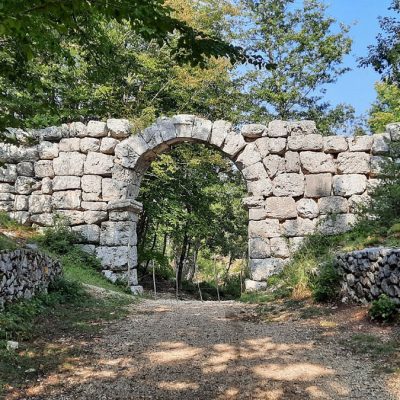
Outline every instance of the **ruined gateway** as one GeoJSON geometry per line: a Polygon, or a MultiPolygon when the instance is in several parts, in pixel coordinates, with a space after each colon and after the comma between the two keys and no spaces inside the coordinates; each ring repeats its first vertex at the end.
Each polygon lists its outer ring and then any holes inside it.
{"type": "Polygon", "coordinates": [[[165,152],[173,145],[184,142],[198,142],[218,148],[241,170],[247,187],[248,197],[242,200],[249,211],[249,266],[252,278],[246,281],[246,289],[253,290],[265,288],[265,279],[282,269],[292,253],[306,236],[317,229],[325,235],[346,231],[355,220],[354,208],[368,198],[368,192],[377,182],[376,178],[391,141],[400,140],[400,124],[389,124],[385,133],[371,136],[348,137],[334,136],[324,137],[317,132],[315,124],[311,121],[286,122],[274,120],[267,125],[247,124],[236,130],[226,121],[211,121],[191,115],[179,115],[169,118],[160,118],[151,126],[138,134],[132,134],[129,122],[123,119],[110,119],[105,122],[91,121],[87,124],[78,122],[36,130],[9,129],[8,135],[22,141],[22,146],[1,143],[0,156],[6,166],[0,170],[0,208],[24,224],[51,227],[54,215],[60,214],[68,219],[74,231],[80,232],[85,239],[84,248],[96,254],[101,260],[105,276],[112,280],[128,277],[133,293],[141,292],[137,282],[136,224],[142,207],[136,199],[143,174],[158,154],[165,152]]]}

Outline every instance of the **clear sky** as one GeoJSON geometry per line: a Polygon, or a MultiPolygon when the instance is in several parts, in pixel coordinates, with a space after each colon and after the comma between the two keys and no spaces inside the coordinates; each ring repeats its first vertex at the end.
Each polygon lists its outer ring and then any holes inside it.
{"type": "Polygon", "coordinates": [[[376,97],[373,83],[379,80],[379,75],[370,68],[358,68],[357,58],[367,55],[367,46],[376,42],[375,38],[379,30],[378,16],[383,16],[392,14],[388,9],[392,0],[326,0],[329,5],[328,13],[339,21],[349,25],[356,24],[351,28],[350,35],[353,40],[353,46],[351,54],[345,60],[345,65],[351,67],[352,71],[340,77],[337,83],[329,86],[326,96],[334,105],[342,102],[350,104],[354,106],[358,115],[366,113],[376,97]]]}

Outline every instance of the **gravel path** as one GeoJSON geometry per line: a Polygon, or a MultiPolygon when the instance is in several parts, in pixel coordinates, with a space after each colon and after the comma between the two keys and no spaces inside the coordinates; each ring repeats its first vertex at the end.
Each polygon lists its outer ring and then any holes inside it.
{"type": "Polygon", "coordinates": [[[46,378],[31,390],[31,399],[51,399],[55,400],[72,399],[189,399],[194,400],[231,399],[400,399],[400,394],[388,380],[388,375],[373,372],[374,365],[361,355],[356,356],[341,346],[339,339],[333,331],[309,320],[303,320],[263,323],[252,322],[255,307],[235,302],[209,302],[164,300],[146,300],[135,306],[128,318],[114,323],[103,330],[101,335],[90,343],[82,343],[83,358],[72,368],[46,378]]]}

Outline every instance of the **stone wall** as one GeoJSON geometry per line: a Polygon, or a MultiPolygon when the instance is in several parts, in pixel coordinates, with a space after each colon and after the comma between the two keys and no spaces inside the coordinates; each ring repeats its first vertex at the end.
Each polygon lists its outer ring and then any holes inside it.
{"type": "Polygon", "coordinates": [[[48,256],[36,251],[27,249],[19,249],[17,250],[0,252],[0,309],[3,308],[4,304],[19,299],[29,299],[34,295],[40,292],[47,290],[49,283],[62,275],[62,271],[61,264],[48,256]]]}
{"type": "Polygon", "coordinates": [[[243,125],[239,131],[226,121],[211,121],[191,115],[179,115],[171,118],[160,118],[152,126],[134,135],[128,120],[110,119],[106,122],[92,121],[85,124],[79,122],[32,131],[10,130],[7,134],[25,143],[24,147],[0,144],[0,157],[6,164],[0,172],[0,210],[5,210],[21,222],[41,226],[52,226],[54,214],[59,214],[68,218],[73,230],[83,234],[86,249],[95,253],[102,261],[105,275],[111,279],[128,275],[133,291],[141,290],[137,285],[136,225],[142,206],[136,200],[143,175],[150,164],[158,155],[183,142],[199,142],[217,148],[233,161],[242,172],[249,194],[243,201],[249,212],[249,262],[252,278],[247,283],[248,289],[263,287],[268,276],[279,271],[306,235],[318,229],[327,235],[347,230],[355,220],[354,209],[357,204],[367,199],[369,189],[375,184],[381,161],[387,152],[390,140],[400,140],[400,124],[391,124],[385,134],[352,138],[336,136],[324,137],[318,133],[312,121],[289,122],[273,121],[266,126],[259,124],[243,125]],[[333,214],[336,218],[326,218],[333,214]]]}
{"type": "Polygon", "coordinates": [[[363,250],[350,252],[345,254],[338,255],[336,263],[340,270],[343,277],[342,290],[342,295],[343,301],[359,302],[365,304],[373,300],[378,298],[381,294],[385,294],[391,298],[400,306],[400,249],[376,248],[368,248],[363,250]]]}

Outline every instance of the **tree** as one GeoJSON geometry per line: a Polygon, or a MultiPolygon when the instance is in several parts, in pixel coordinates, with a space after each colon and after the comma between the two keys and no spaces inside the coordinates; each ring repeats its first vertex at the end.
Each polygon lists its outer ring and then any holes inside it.
{"type": "Polygon", "coordinates": [[[296,119],[315,119],[321,131],[326,132],[333,131],[352,116],[354,111],[350,106],[343,104],[332,108],[329,103],[323,100],[327,85],[336,82],[337,78],[349,70],[343,66],[343,59],[350,51],[352,42],[348,35],[349,28],[340,23],[338,31],[334,33],[336,21],[326,15],[326,6],[318,0],[305,0],[300,7],[292,0],[244,0],[243,2],[248,13],[247,24],[244,24],[245,47],[262,55],[268,63],[275,65],[275,69],[268,71],[251,71],[244,75],[245,84],[248,89],[249,110],[248,115],[253,120],[265,121],[277,118],[285,120],[296,119]]]}

